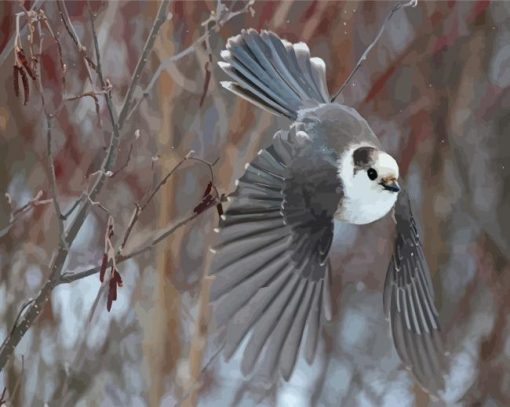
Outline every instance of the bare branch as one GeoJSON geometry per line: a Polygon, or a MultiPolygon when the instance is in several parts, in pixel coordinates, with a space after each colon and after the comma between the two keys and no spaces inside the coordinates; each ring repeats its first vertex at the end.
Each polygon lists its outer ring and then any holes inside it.
{"type": "MultiPolygon", "coordinates": [[[[65,235],[65,231],[64,218],[60,207],[58,189],[57,185],[52,146],[52,125],[53,115],[47,111],[44,93],[41,64],[39,64],[39,71],[37,77],[37,81],[42,105],[46,120],[47,131],[46,132],[46,153],[47,169],[51,193],[52,198],[59,230],[59,245],[66,246],[65,235]]],[[[41,27],[41,20],[38,21],[39,41],[39,56],[42,55],[44,36],[41,27]]]]}
{"type": "MultiPolygon", "coordinates": [[[[197,214],[195,213],[175,223],[169,225],[155,234],[153,238],[149,239],[149,243],[142,246],[125,255],[119,254],[116,258],[116,264],[120,264],[127,260],[133,258],[153,249],[158,244],[182,227],[191,222],[206,211],[197,214]]],[[[95,274],[99,273],[101,267],[92,267],[82,271],[71,273],[64,273],[59,279],[58,284],[65,284],[70,283],[95,274]]]]}
{"type": "Polygon", "coordinates": [[[82,200],[86,195],[87,194],[82,194],[73,204],[69,210],[63,214],[64,220],[68,220],[67,219],[78,206],[82,200]]]}
{"type": "Polygon", "coordinates": [[[130,86],[129,86],[119,118],[119,128],[122,128],[124,122],[127,118],[136,86],[137,86],[142,72],[147,62],[149,54],[152,50],[156,38],[161,26],[168,18],[167,12],[169,4],[169,0],[163,0],[158,11],[158,13],[148,38],[134,72],[132,77],[130,86]]]}
{"type": "MultiPolygon", "coordinates": [[[[0,237],[4,236],[8,232],[12,226],[23,214],[36,207],[41,205],[45,205],[51,203],[53,199],[41,199],[42,195],[43,195],[43,191],[39,191],[36,195],[25,204],[18,208],[12,211],[9,222],[4,228],[0,229],[0,237]]],[[[6,195],[10,204],[10,197],[7,193],[6,195]]]]}
{"type": "Polygon", "coordinates": [[[208,40],[212,32],[218,32],[222,26],[235,17],[252,10],[252,5],[254,4],[254,0],[248,0],[240,10],[234,11],[227,8],[223,3],[219,2],[215,13],[210,15],[208,19],[201,24],[205,29],[204,33],[201,35],[188,47],[162,61],[158,68],[145,88],[142,97],[139,98],[129,113],[127,117],[130,117],[140,104],[149,94],[162,72],[181,59],[193,53],[204,41],[208,40]]]}
{"type": "Polygon", "coordinates": [[[135,204],[135,208],[133,212],[125,232],[124,235],[122,242],[119,249],[119,254],[122,254],[131,233],[137,221],[142,210],[142,208],[137,204],[135,204]]]}
{"type": "Polygon", "coordinates": [[[59,202],[59,196],[57,187],[55,170],[53,153],[52,148],[52,133],[51,129],[52,123],[52,116],[46,113],[47,129],[46,137],[47,143],[47,162],[50,185],[51,193],[59,229],[59,238],[62,244],[65,244],[65,234],[64,217],[61,210],[59,202]]]}
{"type": "Polygon", "coordinates": [[[204,374],[217,357],[221,354],[222,351],[225,346],[226,342],[224,342],[221,346],[220,345],[202,368],[200,372],[199,377],[188,387],[188,391],[175,403],[175,407],[179,406],[191,396],[195,391],[199,390],[202,383],[202,378],[204,374]]]}
{"type": "Polygon", "coordinates": [[[395,13],[397,11],[402,8],[410,7],[414,7],[418,4],[418,0],[410,0],[405,3],[399,3],[394,6],[385,19],[378,33],[374,39],[370,44],[365,50],[358,61],[355,67],[351,72],[347,78],[339,89],[333,96],[330,102],[334,102],[348,84],[352,78],[361,67],[364,62],[367,58],[368,54],[377,43],[382,35],[387,24],[395,13]]]}
{"type": "Polygon", "coordinates": [[[132,142],[130,145],[130,146],[126,160],[123,165],[122,165],[116,170],[112,172],[111,178],[115,177],[117,174],[127,167],[131,159],[134,143],[132,142]]]}
{"type": "MultiPolygon", "coordinates": [[[[105,96],[112,124],[113,131],[106,157],[103,162],[100,173],[88,195],[89,199],[81,200],[77,214],[66,231],[66,245],[60,245],[53,255],[49,266],[50,272],[49,277],[42,287],[33,302],[29,307],[12,333],[4,341],[0,349],[0,372],[5,367],[7,360],[46,304],[53,289],[58,284],[61,277],[61,273],[68,255],[68,247],[73,243],[85,220],[91,204],[103,188],[107,175],[115,165],[120,138],[119,129],[123,123],[118,122],[114,111],[110,91],[105,96]]],[[[134,75],[121,111],[121,118],[125,119],[139,75],[146,65],[147,57],[152,48],[155,38],[162,23],[166,17],[166,9],[170,0],[163,0],[154,23],[148,40],[143,50],[135,71],[138,75],[134,75]]],[[[97,61],[97,74],[104,89],[106,83],[101,69],[99,47],[94,22],[94,16],[89,9],[93,37],[97,61]]]]}
{"type": "MultiPolygon", "coordinates": [[[[153,189],[143,203],[139,203],[135,204],[135,208],[129,222],[121,245],[117,254],[122,254],[123,251],[127,243],[129,237],[142,211],[144,210],[161,188],[174,173],[183,165],[186,160],[194,160],[207,166],[210,173],[210,184],[214,186],[214,174],[211,167],[218,161],[216,160],[213,164],[199,158],[192,157],[193,151],[190,151],[177,165],[173,167],[153,189]]],[[[220,195],[215,187],[214,187],[216,198],[220,195]]]]}
{"type": "Polygon", "coordinates": [[[68,33],[76,46],[84,62],[87,72],[88,78],[91,84],[93,84],[92,75],[90,69],[91,68],[95,70],[96,67],[93,61],[88,57],[86,48],[82,45],[74,27],[71,21],[64,0],[57,0],[57,5],[61,19],[68,33]]]}
{"type": "Polygon", "coordinates": [[[14,331],[15,327],[16,327],[18,322],[26,308],[35,300],[33,299],[29,299],[22,305],[18,313],[11,329],[11,335],[14,331]]]}
{"type": "MultiPolygon", "coordinates": [[[[119,264],[127,260],[144,253],[150,250],[177,230],[190,222],[215,205],[221,202],[222,198],[214,185],[214,175],[212,168],[218,160],[211,163],[197,157],[192,157],[193,151],[190,151],[186,156],[177,163],[153,189],[145,200],[143,204],[136,204],[132,215],[129,222],[121,244],[115,256],[115,263],[119,264]],[[172,223],[165,228],[159,231],[145,244],[127,254],[122,254],[130,235],[141,213],[151,201],[164,184],[168,181],[169,177],[175,173],[187,160],[192,160],[207,166],[209,170],[211,189],[214,189],[215,195],[211,197],[211,204],[202,211],[196,212],[176,223],[172,223]]],[[[69,283],[89,276],[98,273],[102,267],[92,267],[81,272],[69,273],[64,273],[60,278],[58,284],[69,283]]]]}
{"type": "Polygon", "coordinates": [[[208,90],[211,77],[211,66],[213,62],[213,58],[211,49],[210,44],[209,38],[208,36],[205,40],[205,46],[208,56],[208,58],[205,64],[204,68],[205,72],[205,76],[202,94],[200,99],[199,106],[202,107],[206,97],[208,90]]]}

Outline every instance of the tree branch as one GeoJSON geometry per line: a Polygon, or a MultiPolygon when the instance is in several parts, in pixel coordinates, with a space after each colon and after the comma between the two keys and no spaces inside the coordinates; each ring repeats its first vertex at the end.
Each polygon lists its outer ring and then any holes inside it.
{"type": "MultiPolygon", "coordinates": [[[[21,319],[19,325],[15,326],[12,333],[5,339],[0,349],[0,371],[3,369],[9,357],[39,314],[42,308],[47,302],[52,291],[59,282],[64,264],[67,258],[69,249],[81,228],[85,220],[91,204],[102,189],[107,175],[112,169],[116,161],[118,148],[120,141],[120,130],[131,102],[132,96],[141,72],[147,63],[147,56],[150,52],[159,29],[164,21],[169,0],[163,0],[161,4],[156,18],[136,68],[121,111],[120,117],[123,121],[117,122],[110,91],[105,96],[113,130],[107,154],[104,160],[98,177],[89,194],[89,199],[82,200],[78,209],[78,213],[67,230],[65,238],[66,245],[60,244],[53,256],[49,266],[50,272],[49,278],[43,285],[33,302],[28,308],[21,319]]],[[[94,21],[94,16],[89,8],[89,14],[97,61],[97,74],[104,89],[105,83],[101,65],[99,47],[94,21]]]]}
{"type": "Polygon", "coordinates": [[[50,184],[51,194],[55,211],[56,216],[59,229],[59,238],[62,244],[65,244],[65,231],[64,218],[60,207],[59,200],[58,188],[57,187],[54,160],[52,149],[52,116],[46,113],[47,131],[46,135],[47,143],[47,159],[48,173],[50,184]]]}
{"type": "MultiPolygon", "coordinates": [[[[18,208],[12,211],[9,222],[6,226],[0,229],[0,238],[4,236],[10,229],[15,222],[20,218],[22,214],[30,210],[31,209],[41,205],[45,205],[50,203],[53,201],[50,199],[46,199],[42,200],[43,191],[39,191],[36,195],[25,204],[18,208]]],[[[9,204],[12,205],[10,195],[6,194],[9,204]]]]}
{"type": "Polygon", "coordinates": [[[208,19],[201,24],[205,29],[204,33],[200,36],[188,47],[162,61],[158,68],[145,88],[142,95],[137,101],[127,117],[130,117],[133,112],[148,95],[163,71],[167,69],[181,59],[189,55],[209,37],[213,31],[219,31],[222,26],[235,17],[250,11],[255,0],[248,0],[240,10],[236,11],[231,10],[219,1],[215,13],[210,15],[208,19]]]}
{"type": "Polygon", "coordinates": [[[410,7],[414,7],[418,4],[418,0],[409,0],[405,3],[399,3],[394,6],[385,19],[378,33],[374,39],[365,50],[358,61],[355,67],[351,72],[347,78],[339,89],[334,95],[331,99],[332,104],[341,93],[348,84],[352,78],[361,67],[364,62],[367,58],[368,54],[377,43],[382,35],[387,24],[395,13],[397,11],[402,8],[410,7]]]}
{"type": "MultiPolygon", "coordinates": [[[[204,212],[221,202],[221,198],[214,184],[214,175],[212,168],[216,162],[211,163],[196,157],[192,157],[193,151],[191,151],[169,171],[153,189],[143,203],[137,203],[134,210],[127,227],[121,244],[115,255],[115,263],[119,264],[127,260],[149,251],[180,228],[192,221],[204,212]],[[187,160],[192,160],[207,166],[210,173],[210,184],[215,193],[213,200],[203,211],[195,211],[190,215],[176,223],[172,223],[163,229],[155,233],[153,237],[145,244],[127,254],[122,254],[131,233],[138,219],[140,214],[152,200],[157,193],[173,174],[182,167],[187,160]]],[[[58,284],[69,283],[89,276],[98,273],[101,267],[92,267],[83,271],[74,273],[64,273],[60,278],[58,284]]]]}
{"type": "Polygon", "coordinates": [[[131,80],[131,83],[125,98],[122,110],[119,116],[119,128],[122,128],[125,120],[126,120],[136,87],[137,86],[142,72],[147,62],[149,54],[151,52],[158,33],[161,26],[168,18],[167,10],[171,0],[163,0],[161,4],[156,18],[151,29],[149,36],[139,59],[131,80]]]}
{"type": "MultiPolygon", "coordinates": [[[[142,246],[125,255],[119,254],[117,255],[115,260],[116,264],[120,264],[128,260],[138,256],[154,248],[158,244],[178,230],[198,217],[207,210],[200,213],[194,213],[175,223],[170,224],[166,227],[155,234],[153,238],[149,239],[149,243],[142,246]]],[[[59,279],[58,284],[67,284],[95,274],[99,273],[101,267],[97,266],[98,267],[92,267],[85,270],[73,273],[64,273],[59,279]]]]}

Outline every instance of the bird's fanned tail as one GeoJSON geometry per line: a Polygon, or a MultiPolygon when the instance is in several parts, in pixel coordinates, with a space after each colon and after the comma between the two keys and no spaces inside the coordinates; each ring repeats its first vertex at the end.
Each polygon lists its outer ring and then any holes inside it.
{"type": "Polygon", "coordinates": [[[267,31],[258,32],[250,28],[227,40],[227,49],[221,53],[222,60],[218,65],[234,80],[221,83],[226,89],[275,114],[285,116],[291,119],[296,119],[298,110],[324,103],[328,103],[330,98],[326,82],[325,64],[323,60],[316,57],[312,58],[306,43],[300,43],[292,44],[279,38],[275,33],[267,31]]]}

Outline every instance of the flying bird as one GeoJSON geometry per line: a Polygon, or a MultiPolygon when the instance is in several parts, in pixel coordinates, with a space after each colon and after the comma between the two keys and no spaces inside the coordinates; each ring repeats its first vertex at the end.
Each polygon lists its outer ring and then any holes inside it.
{"type": "Polygon", "coordinates": [[[331,267],[328,257],[333,239],[335,220],[356,225],[369,224],[393,212],[396,225],[395,247],[387,272],[384,289],[383,304],[396,350],[404,365],[411,371],[422,386],[434,394],[443,388],[443,356],[439,324],[431,279],[407,196],[399,183],[399,167],[394,158],[384,151],[380,142],[367,122],[354,108],[331,101],[326,82],[326,66],[322,59],[311,56],[306,43],[289,43],[272,32],[249,29],[229,39],[221,55],[220,67],[232,80],[220,84],[228,90],[271,113],[290,119],[289,127],[276,132],[270,146],[259,151],[254,160],[245,166],[245,173],[236,183],[236,189],[228,198],[230,205],[220,220],[216,244],[210,249],[214,254],[209,273],[214,277],[210,293],[215,325],[226,328],[224,354],[230,358],[248,336],[241,363],[242,373],[249,374],[257,366],[271,375],[279,371],[286,381],[291,376],[300,351],[311,364],[316,354],[321,324],[332,319],[330,293],[331,267]]]}

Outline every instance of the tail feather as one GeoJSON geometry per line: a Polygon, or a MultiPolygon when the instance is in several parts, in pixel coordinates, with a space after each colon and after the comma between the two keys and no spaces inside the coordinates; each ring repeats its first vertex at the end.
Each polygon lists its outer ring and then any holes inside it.
{"type": "Polygon", "coordinates": [[[226,49],[221,54],[223,61],[219,61],[219,65],[234,81],[221,82],[226,89],[275,114],[285,116],[291,119],[296,119],[298,110],[315,106],[324,103],[328,103],[330,99],[326,83],[326,70],[324,61],[317,57],[311,58],[307,45],[303,43],[292,44],[279,38],[276,34],[268,31],[258,32],[251,28],[228,40],[226,49]]]}

